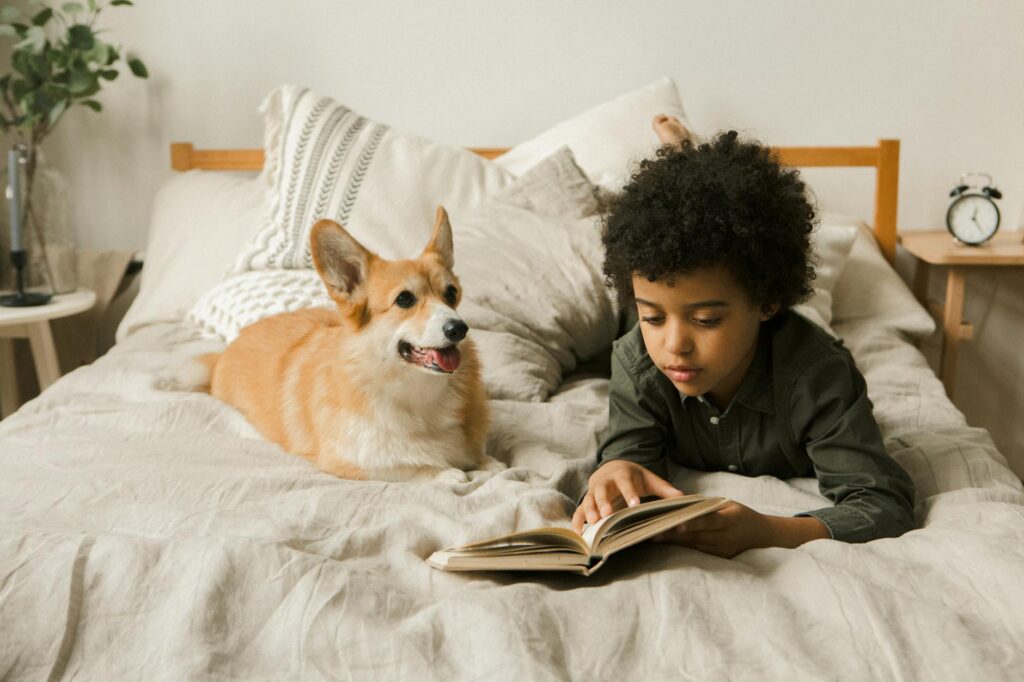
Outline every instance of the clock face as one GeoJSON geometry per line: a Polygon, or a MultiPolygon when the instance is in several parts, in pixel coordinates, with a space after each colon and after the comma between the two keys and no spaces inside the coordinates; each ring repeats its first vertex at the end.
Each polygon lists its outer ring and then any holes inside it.
{"type": "Polygon", "coordinates": [[[996,231],[999,225],[1000,217],[998,208],[990,198],[979,194],[965,194],[956,199],[951,205],[947,213],[947,225],[949,230],[959,241],[969,244],[980,244],[990,238],[996,231]]]}

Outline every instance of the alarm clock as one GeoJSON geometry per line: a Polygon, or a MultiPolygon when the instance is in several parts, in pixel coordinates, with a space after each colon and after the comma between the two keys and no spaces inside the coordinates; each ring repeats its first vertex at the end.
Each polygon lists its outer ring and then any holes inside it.
{"type": "Polygon", "coordinates": [[[1001,217],[995,200],[1002,197],[1001,191],[992,186],[992,177],[986,173],[971,172],[962,174],[956,186],[950,193],[953,198],[946,215],[947,229],[957,241],[969,246],[978,246],[990,239],[998,229],[1001,217]],[[983,178],[984,182],[971,184],[970,180],[983,178]]]}

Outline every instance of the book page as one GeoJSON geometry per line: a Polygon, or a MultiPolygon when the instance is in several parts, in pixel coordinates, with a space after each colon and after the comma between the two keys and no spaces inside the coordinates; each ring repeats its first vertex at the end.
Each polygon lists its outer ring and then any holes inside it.
{"type": "Polygon", "coordinates": [[[499,556],[468,554],[446,551],[437,551],[426,560],[433,567],[449,571],[504,570],[544,570],[569,571],[586,575],[591,562],[589,558],[579,553],[567,552],[535,553],[511,556],[499,556]]]}
{"type": "Polygon", "coordinates": [[[613,513],[593,526],[593,535],[587,536],[591,529],[587,528],[584,532],[584,537],[587,541],[587,546],[591,548],[591,553],[598,553],[593,551],[601,542],[604,536],[613,532],[625,525],[634,525],[645,519],[661,515],[674,510],[692,505],[710,499],[698,494],[686,495],[652,500],[633,507],[627,507],[613,513]]]}
{"type": "Polygon", "coordinates": [[[598,539],[595,554],[605,557],[626,547],[636,544],[689,520],[717,511],[730,503],[728,499],[713,497],[657,514],[639,515],[622,519],[612,528],[606,526],[598,539]]]}
{"type": "Polygon", "coordinates": [[[464,552],[470,551],[482,554],[492,550],[500,550],[511,547],[522,548],[532,547],[536,548],[553,547],[589,555],[589,545],[576,533],[570,529],[551,527],[517,532],[462,546],[448,549],[443,551],[464,552]]]}

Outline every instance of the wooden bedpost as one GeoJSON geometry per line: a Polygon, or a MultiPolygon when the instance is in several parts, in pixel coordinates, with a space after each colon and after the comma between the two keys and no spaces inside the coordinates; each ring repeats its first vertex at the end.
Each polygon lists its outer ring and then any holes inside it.
{"type": "Polygon", "coordinates": [[[879,140],[878,161],[876,177],[875,214],[873,227],[883,254],[891,265],[895,265],[897,237],[897,218],[900,140],[879,140]]]}
{"type": "Polygon", "coordinates": [[[192,160],[193,145],[189,143],[172,143],[170,146],[171,160],[171,166],[174,171],[185,171],[189,170],[193,167],[192,160]]]}

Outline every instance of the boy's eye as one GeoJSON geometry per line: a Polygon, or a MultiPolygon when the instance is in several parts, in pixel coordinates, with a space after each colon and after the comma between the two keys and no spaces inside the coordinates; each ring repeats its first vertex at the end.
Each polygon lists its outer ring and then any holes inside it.
{"type": "Polygon", "coordinates": [[[444,295],[445,301],[450,305],[454,305],[456,301],[458,292],[456,287],[453,285],[449,285],[445,290],[444,295]]]}
{"type": "Polygon", "coordinates": [[[416,303],[416,299],[415,295],[405,289],[395,298],[395,304],[402,308],[410,308],[416,303]]]}
{"type": "Polygon", "coordinates": [[[666,319],[662,316],[652,316],[650,317],[642,317],[641,320],[645,323],[652,325],[657,325],[662,323],[666,319]]]}
{"type": "Polygon", "coordinates": [[[694,318],[694,322],[699,325],[703,327],[713,327],[717,325],[721,320],[720,316],[719,318],[694,318]]]}

